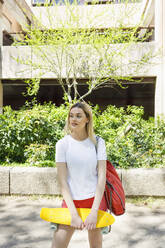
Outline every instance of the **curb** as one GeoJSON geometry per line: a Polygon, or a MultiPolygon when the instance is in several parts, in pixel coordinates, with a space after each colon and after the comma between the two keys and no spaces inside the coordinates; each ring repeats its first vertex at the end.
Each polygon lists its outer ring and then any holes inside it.
{"type": "MultiPolygon", "coordinates": [[[[41,195],[60,195],[60,189],[57,178],[57,168],[48,168],[26,167],[0,167],[0,194],[11,195],[34,195],[32,194],[41,195]]],[[[151,169],[153,168],[148,169],[144,168],[138,168],[136,169],[127,169],[129,170],[119,169],[117,170],[120,177],[122,181],[126,196],[165,196],[165,168],[157,168],[151,169]]]]}

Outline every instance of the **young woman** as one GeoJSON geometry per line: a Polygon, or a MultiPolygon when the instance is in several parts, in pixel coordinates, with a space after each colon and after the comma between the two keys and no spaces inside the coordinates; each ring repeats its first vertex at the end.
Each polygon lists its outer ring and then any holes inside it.
{"type": "Polygon", "coordinates": [[[97,143],[93,129],[92,112],[89,106],[85,103],[80,102],[75,104],[70,108],[66,124],[67,135],[56,143],[56,159],[57,171],[63,197],[62,207],[68,207],[71,215],[71,226],[63,225],[59,225],[57,231],[54,232],[52,248],[67,248],[75,229],[88,229],[88,234],[90,248],[102,248],[102,234],[100,228],[96,228],[98,209],[106,211],[107,208],[105,199],[103,195],[106,181],[106,151],[104,139],[99,138],[97,143]],[[75,208],[91,208],[91,212],[83,223],[75,208]],[[96,150],[96,144],[97,146],[97,153],[96,150]]]}

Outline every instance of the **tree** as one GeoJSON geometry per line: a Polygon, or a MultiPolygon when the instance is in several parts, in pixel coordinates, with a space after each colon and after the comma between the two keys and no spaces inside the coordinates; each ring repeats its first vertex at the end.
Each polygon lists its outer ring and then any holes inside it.
{"type": "Polygon", "coordinates": [[[24,40],[15,41],[14,46],[27,45],[31,47],[32,55],[27,58],[21,57],[16,58],[19,63],[30,66],[33,71],[33,79],[26,80],[29,95],[37,94],[41,78],[51,74],[52,78],[56,78],[63,90],[65,100],[69,102],[76,100],[82,100],[93,91],[101,87],[112,87],[112,81],[122,86],[123,81],[133,81],[133,78],[144,65],[149,63],[154,55],[150,47],[146,52],[141,54],[136,60],[133,58],[127,58],[126,63],[122,62],[126,57],[131,49],[137,47],[139,43],[147,40],[152,32],[147,32],[141,33],[139,28],[141,24],[141,18],[137,25],[132,26],[128,23],[137,12],[136,6],[129,4],[127,0],[120,7],[120,13],[114,25],[109,26],[109,23],[114,19],[116,7],[119,9],[119,5],[112,8],[110,4],[108,5],[111,10],[111,18],[108,10],[106,11],[100,7],[98,12],[93,11],[92,5],[84,10],[84,6],[79,6],[77,2],[70,3],[66,1],[64,6],[60,6],[60,4],[56,4],[52,7],[45,3],[45,12],[44,17],[48,22],[44,25],[42,15],[38,18],[34,16],[35,25],[26,28],[24,40]],[[84,95],[80,95],[78,88],[79,79],[86,79],[87,90],[84,95]]]}

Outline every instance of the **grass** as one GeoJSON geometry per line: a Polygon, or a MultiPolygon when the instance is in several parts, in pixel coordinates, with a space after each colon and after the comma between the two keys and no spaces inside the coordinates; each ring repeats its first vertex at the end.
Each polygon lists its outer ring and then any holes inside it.
{"type": "Polygon", "coordinates": [[[137,196],[139,197],[135,196],[137,197],[127,197],[126,200],[127,203],[130,203],[137,206],[146,206],[151,208],[155,207],[153,208],[165,208],[165,197],[157,197],[147,196],[149,197],[145,196],[137,196]]]}
{"type": "Polygon", "coordinates": [[[47,160],[43,161],[38,161],[31,163],[15,163],[17,162],[10,163],[4,162],[6,163],[0,163],[0,166],[5,167],[32,167],[30,166],[35,167],[56,167],[55,164],[55,162],[50,160],[47,160]]]}
{"type": "MultiPolygon", "coordinates": [[[[126,204],[132,204],[136,206],[145,206],[151,208],[165,208],[165,197],[160,197],[142,196],[137,196],[135,197],[126,197],[126,204]]],[[[46,200],[62,200],[62,196],[60,195],[2,195],[1,194],[0,199],[4,198],[13,199],[23,199],[33,201],[38,201],[43,199],[46,200]]]]}
{"type": "MultiPolygon", "coordinates": [[[[126,209],[129,208],[129,205],[139,207],[143,207],[151,209],[151,211],[164,211],[165,207],[165,197],[127,197],[126,200],[126,209]]],[[[57,204],[61,203],[62,199],[62,196],[60,195],[0,195],[0,201],[23,201],[36,202],[59,203],[57,204]]]]}
{"type": "Polygon", "coordinates": [[[0,166],[5,167],[28,167],[31,165],[28,163],[18,163],[15,162],[11,163],[0,163],[0,166]]]}
{"type": "Polygon", "coordinates": [[[46,200],[62,200],[62,196],[60,195],[17,195],[11,194],[13,195],[0,195],[0,199],[8,199],[15,200],[19,199],[33,201],[38,201],[43,199],[46,200]]]}

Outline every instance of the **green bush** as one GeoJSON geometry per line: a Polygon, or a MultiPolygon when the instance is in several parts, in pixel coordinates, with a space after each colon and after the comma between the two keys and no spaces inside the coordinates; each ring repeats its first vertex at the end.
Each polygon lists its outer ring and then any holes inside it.
{"type": "Polygon", "coordinates": [[[144,120],[143,117],[144,112],[142,107],[128,106],[126,110],[123,108],[117,108],[113,106],[109,106],[101,115],[98,119],[97,126],[97,130],[98,134],[104,138],[106,143],[108,158],[114,165],[118,165],[122,168],[137,167],[160,167],[165,166],[165,147],[164,143],[165,137],[165,122],[158,119],[156,123],[153,117],[148,120],[144,120]]]}
{"type": "Polygon", "coordinates": [[[14,111],[8,106],[4,108],[4,114],[0,116],[0,140],[1,144],[0,157],[0,161],[15,162],[26,162],[25,149],[26,147],[32,144],[44,144],[50,146],[48,160],[54,160],[55,154],[55,144],[63,135],[62,131],[65,124],[66,114],[67,116],[67,110],[65,106],[57,107],[52,104],[36,105],[36,103],[30,110],[26,107],[18,111],[14,111]]]}
{"type": "MultiPolygon", "coordinates": [[[[108,158],[113,164],[121,168],[138,167],[161,167],[165,166],[165,124],[163,120],[151,118],[148,120],[143,119],[144,111],[142,107],[128,106],[127,109],[114,107],[110,105],[102,112],[100,111],[98,106],[93,107],[93,113],[95,133],[105,138],[108,158]]],[[[20,111],[14,111],[8,106],[4,108],[4,114],[0,116],[0,140],[1,144],[0,155],[0,161],[6,163],[13,163],[11,162],[22,163],[27,162],[30,164],[40,166],[55,166],[54,162],[55,154],[55,144],[64,135],[63,130],[68,111],[68,107],[64,105],[58,107],[50,103],[42,105],[33,104],[33,106],[24,106],[20,111]]]]}
{"type": "Polygon", "coordinates": [[[42,160],[42,162],[49,159],[49,157],[51,157],[50,151],[51,147],[49,145],[43,144],[30,144],[30,145],[25,147],[24,154],[26,158],[26,162],[30,163],[32,165],[37,163],[39,164],[42,160]]]}

